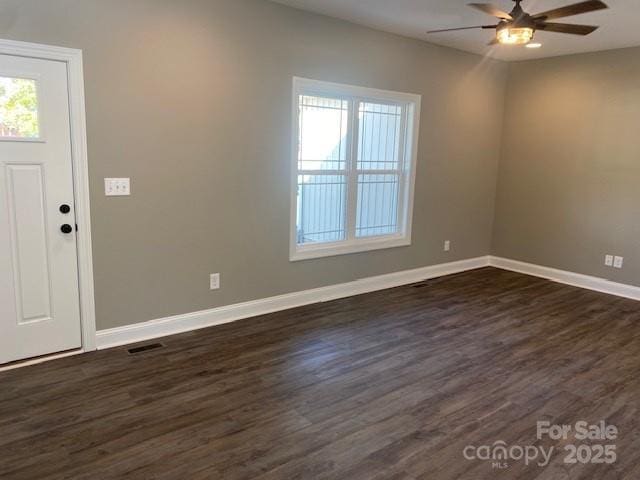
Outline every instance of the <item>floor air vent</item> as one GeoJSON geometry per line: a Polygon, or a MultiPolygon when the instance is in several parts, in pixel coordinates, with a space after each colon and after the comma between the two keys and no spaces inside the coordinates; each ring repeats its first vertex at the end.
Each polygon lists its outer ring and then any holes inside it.
{"type": "Polygon", "coordinates": [[[132,348],[127,350],[130,355],[132,355],[142,353],[143,353],[161,348],[165,347],[165,345],[161,343],[153,343],[155,344],[150,344],[132,348]]]}

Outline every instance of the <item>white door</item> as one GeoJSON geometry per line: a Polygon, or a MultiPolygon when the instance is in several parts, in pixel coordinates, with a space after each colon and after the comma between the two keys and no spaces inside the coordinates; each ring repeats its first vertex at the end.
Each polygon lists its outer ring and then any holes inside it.
{"type": "Polygon", "coordinates": [[[72,162],[71,157],[69,99],[66,63],[5,55],[0,55],[0,364],[81,347],[81,337],[72,162]]]}

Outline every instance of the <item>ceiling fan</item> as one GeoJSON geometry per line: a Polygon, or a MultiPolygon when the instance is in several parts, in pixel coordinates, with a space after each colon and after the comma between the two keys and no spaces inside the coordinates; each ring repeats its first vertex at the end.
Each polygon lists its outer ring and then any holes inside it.
{"type": "Polygon", "coordinates": [[[537,30],[576,35],[587,35],[597,30],[598,26],[581,25],[561,23],[551,23],[547,21],[609,8],[606,4],[599,0],[590,0],[532,15],[524,11],[520,4],[524,0],[512,0],[517,4],[510,14],[491,4],[479,3],[470,3],[469,6],[500,19],[498,24],[436,30],[429,31],[428,34],[471,29],[496,29],[496,37],[488,44],[521,45],[528,44],[533,38],[537,30]]]}

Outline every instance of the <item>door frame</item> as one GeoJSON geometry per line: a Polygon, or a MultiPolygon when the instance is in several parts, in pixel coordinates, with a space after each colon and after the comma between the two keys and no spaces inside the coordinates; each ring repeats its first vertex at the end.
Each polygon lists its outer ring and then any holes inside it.
{"type": "MultiPolygon", "coordinates": [[[[0,54],[64,62],[67,66],[67,80],[68,84],[74,196],[77,230],[77,254],[82,344],[81,351],[86,352],[96,350],[96,331],[94,285],[90,214],[90,195],[89,186],[84,83],[82,50],[19,41],[0,39],[0,54]]],[[[33,363],[28,358],[25,363],[33,363]]],[[[53,353],[52,357],[60,355],[53,353]]]]}

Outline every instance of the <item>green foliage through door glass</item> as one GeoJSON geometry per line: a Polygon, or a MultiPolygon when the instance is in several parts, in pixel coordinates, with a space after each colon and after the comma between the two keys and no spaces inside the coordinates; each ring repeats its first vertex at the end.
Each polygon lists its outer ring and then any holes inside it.
{"type": "Polygon", "coordinates": [[[31,79],[0,77],[0,137],[11,138],[39,138],[38,103],[36,81],[31,79]]]}

